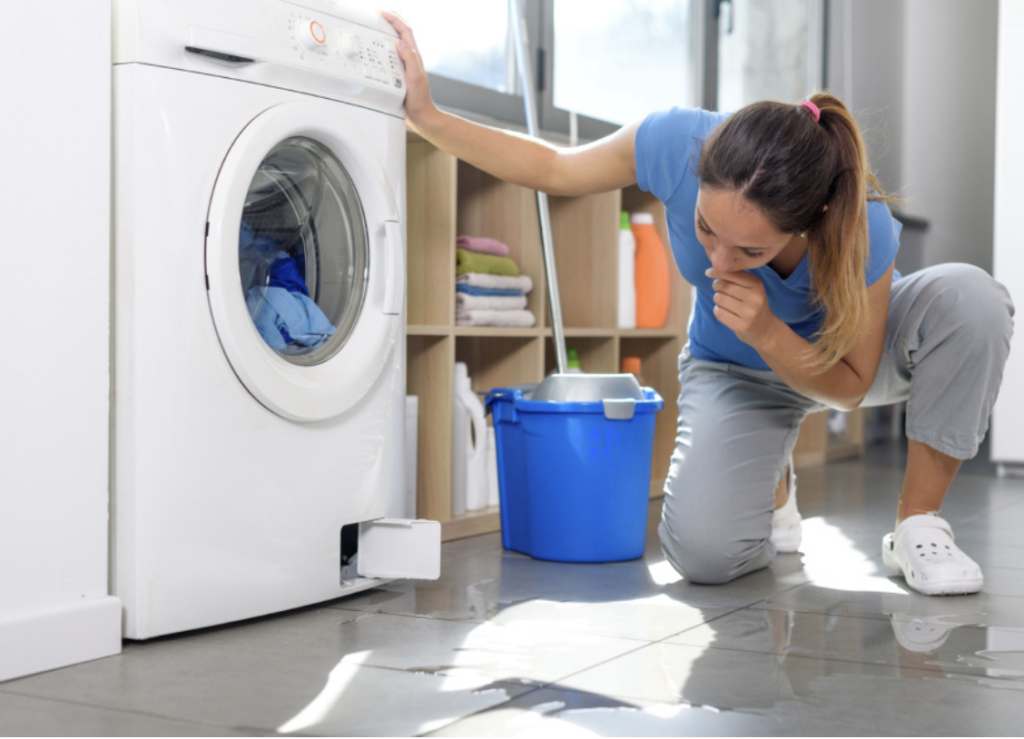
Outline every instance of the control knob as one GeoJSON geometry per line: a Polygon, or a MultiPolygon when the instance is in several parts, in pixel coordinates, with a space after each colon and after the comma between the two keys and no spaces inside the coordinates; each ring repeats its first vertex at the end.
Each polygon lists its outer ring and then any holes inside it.
{"type": "Polygon", "coordinates": [[[340,48],[342,53],[351,60],[358,61],[362,48],[362,38],[354,33],[343,33],[340,38],[340,48]]]}
{"type": "Polygon", "coordinates": [[[317,52],[326,49],[326,33],[321,23],[315,20],[307,20],[301,19],[297,22],[296,30],[299,40],[306,49],[317,52]]]}

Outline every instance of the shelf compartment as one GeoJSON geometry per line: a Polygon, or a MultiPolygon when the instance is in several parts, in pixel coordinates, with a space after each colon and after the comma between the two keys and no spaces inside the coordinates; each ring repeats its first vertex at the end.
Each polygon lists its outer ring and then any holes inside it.
{"type": "MultiPolygon", "coordinates": [[[[457,234],[495,238],[510,247],[509,257],[517,263],[521,274],[529,276],[533,282],[533,289],[527,297],[527,309],[534,313],[540,326],[546,309],[544,275],[535,192],[531,190],[499,180],[463,162],[459,162],[457,174],[457,234]]],[[[450,251],[454,261],[454,240],[450,251]]]]}
{"type": "Polygon", "coordinates": [[[549,199],[554,249],[563,322],[565,326],[613,329],[617,323],[617,301],[607,296],[617,296],[619,218],[621,198],[621,191],[615,191],[579,197],[553,197],[549,199]]]}
{"type": "Polygon", "coordinates": [[[495,388],[524,383],[536,383],[542,379],[543,361],[542,340],[539,336],[523,337],[457,336],[455,347],[455,361],[466,363],[473,391],[483,393],[495,388]]]}
{"type": "MultiPolygon", "coordinates": [[[[586,373],[595,373],[602,374],[617,373],[619,364],[617,343],[612,336],[595,337],[591,336],[567,336],[566,342],[567,350],[571,348],[576,349],[580,362],[581,370],[586,373]]],[[[545,341],[545,375],[555,372],[556,358],[553,339],[548,337],[545,341]]]]}
{"type": "Polygon", "coordinates": [[[643,212],[651,213],[654,217],[655,227],[667,253],[670,278],[670,303],[668,319],[665,328],[685,331],[690,310],[692,297],[691,287],[683,278],[676,266],[670,243],[666,216],[664,207],[658,199],[649,193],[644,192],[634,185],[622,190],[622,209],[630,213],[643,212]]]}
{"type": "Polygon", "coordinates": [[[408,323],[419,325],[452,325],[454,318],[454,252],[456,217],[456,190],[457,160],[422,140],[409,140],[407,147],[407,247],[408,323]]]}
{"type": "Polygon", "coordinates": [[[845,429],[839,433],[828,432],[826,451],[826,462],[833,462],[862,457],[865,453],[864,410],[859,408],[843,414],[845,418],[845,429]]]}
{"type": "Polygon", "coordinates": [[[445,521],[451,518],[452,462],[451,446],[454,400],[454,367],[455,341],[452,337],[422,336],[408,336],[407,341],[407,393],[419,397],[417,433],[417,514],[420,518],[445,521]]]}

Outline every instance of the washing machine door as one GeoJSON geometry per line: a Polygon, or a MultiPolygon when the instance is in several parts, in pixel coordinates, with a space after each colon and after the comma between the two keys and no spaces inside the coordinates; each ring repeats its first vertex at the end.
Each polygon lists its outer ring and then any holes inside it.
{"type": "Polygon", "coordinates": [[[206,264],[209,301],[217,333],[231,367],[249,392],[271,411],[291,420],[310,422],[336,417],[357,403],[373,385],[392,356],[401,331],[405,291],[405,247],[398,209],[383,169],[363,135],[345,118],[345,107],[338,103],[309,101],[274,106],[255,118],[237,138],[223,162],[210,202],[206,243],[206,264]]]}

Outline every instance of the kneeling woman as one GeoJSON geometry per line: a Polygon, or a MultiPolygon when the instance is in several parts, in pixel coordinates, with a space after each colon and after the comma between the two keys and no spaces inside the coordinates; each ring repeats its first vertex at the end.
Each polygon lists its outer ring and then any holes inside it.
{"type": "Polygon", "coordinates": [[[858,127],[842,102],[822,93],[800,105],[759,102],[730,115],[681,109],[658,113],[583,148],[558,149],[538,140],[480,126],[436,109],[411,30],[396,16],[385,14],[401,35],[397,50],[407,67],[409,124],[436,146],[502,179],[557,195],[581,195],[638,184],[664,202],[674,257],[685,279],[697,288],[687,345],[679,360],[681,383],[677,445],[669,471],[660,534],[667,559],[691,582],[723,583],[768,565],[778,552],[795,551],[801,541],[791,457],[800,424],[808,414],[828,407],[845,409],[907,401],[908,462],[893,532],[883,538],[884,563],[911,587],[926,594],[976,593],[984,582],[979,566],[955,545],[949,524],[937,514],[962,460],[974,456],[985,433],[1009,350],[1013,309],[1007,291],[979,268],[948,264],[900,277],[893,267],[900,233],[868,164],[858,127]]]}

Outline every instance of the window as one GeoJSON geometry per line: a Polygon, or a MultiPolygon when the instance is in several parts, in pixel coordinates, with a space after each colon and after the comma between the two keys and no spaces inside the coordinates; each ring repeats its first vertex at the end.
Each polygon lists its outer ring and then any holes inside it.
{"type": "Polygon", "coordinates": [[[696,104],[696,60],[693,53],[691,0],[553,0],[553,104],[555,108],[622,125],[641,118],[653,111],[677,105],[692,106],[696,104]]]}
{"type": "MultiPolygon", "coordinates": [[[[517,12],[516,0],[389,0],[388,7],[399,13],[413,29],[430,78],[433,99],[441,106],[517,124],[526,123],[520,94],[510,13],[517,12]]],[[[540,0],[525,0],[529,26],[535,26],[540,0]]],[[[535,27],[526,31],[531,38],[536,38],[535,27]]]]}
{"type": "Polygon", "coordinates": [[[510,39],[509,22],[510,0],[502,0],[393,0],[390,4],[413,28],[420,46],[424,63],[429,73],[501,93],[514,93],[516,74],[514,48],[510,39]]]}
{"type": "Polygon", "coordinates": [[[654,111],[677,105],[733,110],[753,100],[768,98],[795,102],[821,86],[823,76],[824,0],[543,0],[392,0],[387,4],[401,14],[415,30],[438,105],[521,126],[525,120],[516,64],[516,49],[510,19],[522,3],[531,61],[537,78],[539,125],[543,132],[595,139],[654,111]]]}

